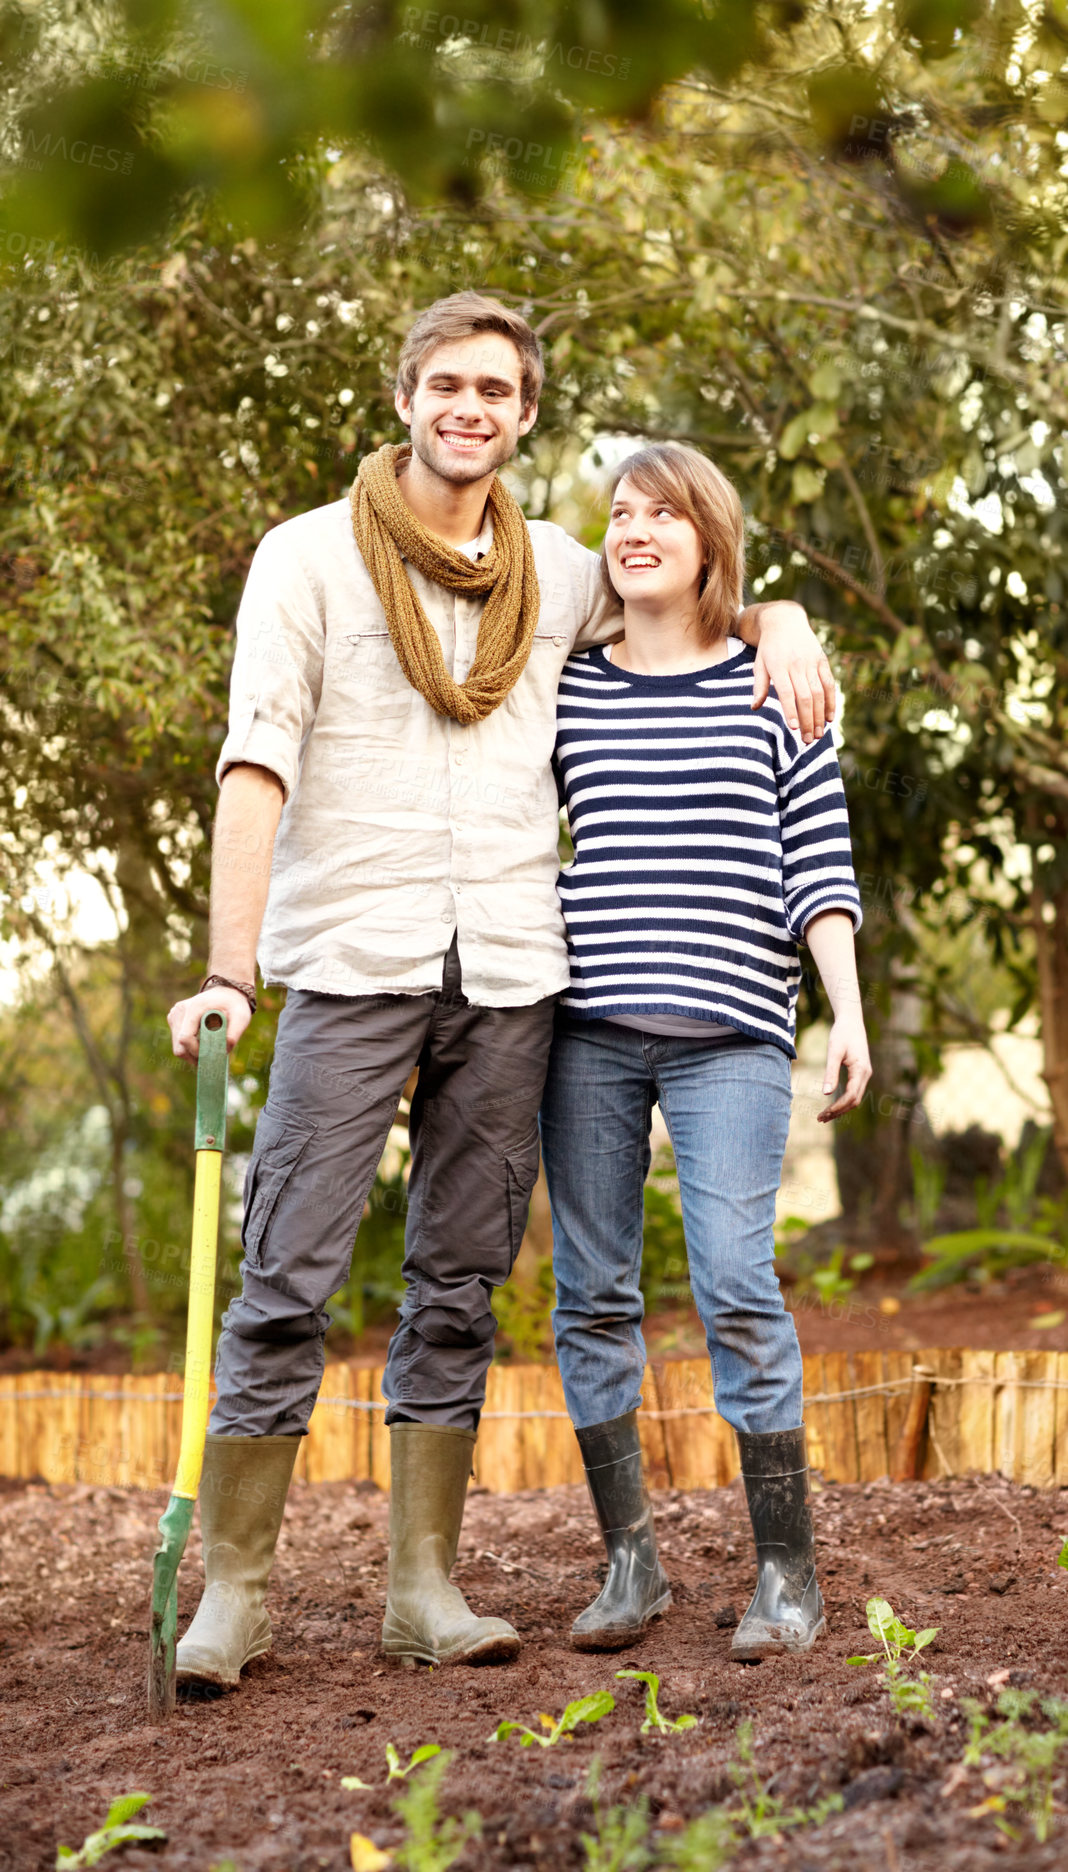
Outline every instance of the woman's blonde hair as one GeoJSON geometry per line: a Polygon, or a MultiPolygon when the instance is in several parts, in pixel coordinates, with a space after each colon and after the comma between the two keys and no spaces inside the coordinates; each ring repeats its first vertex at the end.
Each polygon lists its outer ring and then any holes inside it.
{"type": "MultiPolygon", "coordinates": [[[[650,498],[661,500],[690,519],[702,542],[704,561],[697,616],[698,639],[709,645],[729,635],[742,603],[744,572],[744,512],[736,489],[723,473],[699,451],[683,444],[653,444],[628,457],[620,466],[612,483],[611,498],[624,478],[650,498]]],[[[603,582],[610,595],[620,598],[611,581],[606,554],[602,547],[601,568],[603,582]]]]}

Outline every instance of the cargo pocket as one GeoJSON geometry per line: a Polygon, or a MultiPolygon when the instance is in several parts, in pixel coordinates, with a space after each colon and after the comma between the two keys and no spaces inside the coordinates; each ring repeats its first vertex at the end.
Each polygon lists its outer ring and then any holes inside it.
{"type": "Polygon", "coordinates": [[[538,1173],[539,1163],[539,1134],[536,1120],[529,1138],[506,1151],[505,1157],[510,1225],[510,1252],[512,1266],[519,1252],[528,1221],[530,1201],[538,1173]]]}
{"type": "Polygon", "coordinates": [[[271,1109],[268,1105],[258,1119],[253,1153],[245,1183],[242,1240],[248,1265],[256,1269],[261,1265],[264,1241],[280,1197],[318,1127],[316,1121],[282,1108],[271,1109]]]}

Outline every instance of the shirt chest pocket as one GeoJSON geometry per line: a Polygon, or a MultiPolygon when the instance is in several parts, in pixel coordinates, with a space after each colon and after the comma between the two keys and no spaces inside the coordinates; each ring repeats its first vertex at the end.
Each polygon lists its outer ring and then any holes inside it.
{"type": "Polygon", "coordinates": [[[505,704],[508,713],[521,718],[538,721],[555,732],[557,692],[561,672],[569,651],[569,639],[565,634],[537,632],[534,636],[528,661],[505,704]]]}
{"type": "Polygon", "coordinates": [[[350,633],[340,638],[331,666],[333,684],[349,699],[367,705],[371,725],[383,720],[395,722],[408,716],[411,711],[415,693],[401,669],[388,630],[350,633]]]}

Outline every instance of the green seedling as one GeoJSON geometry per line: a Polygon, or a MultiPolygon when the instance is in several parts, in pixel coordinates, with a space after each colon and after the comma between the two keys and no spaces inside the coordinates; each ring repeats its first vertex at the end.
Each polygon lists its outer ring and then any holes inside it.
{"type": "Polygon", "coordinates": [[[664,1717],[658,1707],[659,1677],[654,1672],[624,1669],[614,1673],[618,1680],[634,1680],[645,1685],[645,1718],[641,1726],[641,1734],[653,1732],[663,1734],[679,1733],[696,1727],[698,1719],[694,1714],[685,1714],[673,1720],[664,1717]]]}
{"type": "Polygon", "coordinates": [[[734,1856],[738,1847],[738,1840],[730,1817],[722,1808],[714,1808],[700,1815],[675,1837],[665,1840],[659,1849],[658,1864],[675,1872],[720,1872],[734,1856]]]}
{"type": "MultiPolygon", "coordinates": [[[[340,1785],[343,1790],[350,1791],[369,1790],[371,1785],[357,1776],[346,1776],[340,1778],[340,1785]]],[[[401,1771],[402,1775],[408,1771],[401,1771]]],[[[392,1775],[388,1778],[397,1778],[392,1775]]],[[[388,1747],[387,1749],[387,1760],[388,1758],[388,1747]]]]}
{"type": "MultiPolygon", "coordinates": [[[[437,1760],[416,1775],[404,1793],[394,1803],[394,1810],[406,1825],[405,1839],[394,1855],[394,1864],[404,1872],[448,1872],[471,1840],[481,1836],[482,1824],[479,1814],[469,1809],[460,1820],[450,1816],[440,1818],[439,1799],[441,1783],[453,1756],[434,1748],[437,1760]]],[[[418,1765],[414,1756],[407,1772],[418,1765]]],[[[418,1749],[416,1753],[425,1761],[429,1758],[418,1749]]]]}
{"type": "Polygon", "coordinates": [[[563,1738],[570,1735],[580,1723],[594,1724],[612,1712],[615,1706],[614,1696],[610,1692],[602,1691],[575,1700],[568,1704],[558,1719],[543,1714],[540,1719],[547,1733],[541,1734],[516,1721],[504,1720],[487,1740],[497,1741],[518,1732],[523,1747],[538,1745],[546,1748],[554,1746],[563,1738]]]}
{"type": "Polygon", "coordinates": [[[1067,1539],[1058,1557],[1057,1564],[1059,1567],[1068,1568],[1068,1541],[1067,1539]]]}
{"type": "Polygon", "coordinates": [[[152,1798],[150,1793],[134,1792],[115,1799],[109,1808],[103,1827],[87,1837],[78,1850],[59,1844],[56,1860],[56,1872],[73,1872],[74,1868],[91,1867],[113,1849],[134,1841],[164,1840],[168,1837],[161,1828],[129,1824],[132,1819],[152,1798]]]}
{"type": "Polygon", "coordinates": [[[728,1772],[738,1791],[740,1805],[728,1811],[731,1820],[740,1824],[752,1838],[775,1837],[790,1829],[822,1825],[830,1814],[841,1810],[843,1803],[841,1794],[828,1795],[808,1809],[797,1807],[789,1808],[768,1790],[757,1771],[752,1736],[752,1723],[747,1721],[739,1726],[736,1736],[738,1761],[729,1765],[728,1772]]]}
{"type": "Polygon", "coordinates": [[[969,1737],[962,1760],[966,1767],[981,1767],[984,1757],[998,1757],[1006,1766],[987,1769],[982,1778],[990,1793],[971,1814],[992,1813],[995,1823],[1006,1836],[1018,1840],[1019,1835],[1002,1816],[1009,1802],[1024,1807],[1030,1815],[1036,1841],[1041,1844],[1049,1838],[1054,1826],[1054,1778],[1059,1752],[1068,1745],[1068,1702],[1058,1699],[1042,1699],[1038,1709],[1052,1726],[1042,1732],[1025,1727],[1023,1719],[1033,1717],[1036,1692],[1005,1689],[998,1698],[997,1713],[1002,1720],[995,1724],[974,1699],[962,1699],[962,1708],[969,1719],[969,1737]]]}
{"type": "Polygon", "coordinates": [[[887,1600],[876,1596],[867,1601],[866,1612],[869,1629],[882,1643],[883,1653],[854,1656],[846,1660],[849,1665],[860,1666],[883,1661],[883,1683],[889,1694],[895,1713],[900,1716],[912,1715],[933,1721],[934,1714],[930,1690],[932,1679],[929,1673],[922,1672],[915,1679],[905,1676],[906,1669],[937,1634],[939,1628],[926,1628],[918,1633],[905,1626],[896,1616],[887,1600]]]}
{"type": "MultiPolygon", "coordinates": [[[[416,1748],[407,1764],[402,1767],[396,1747],[390,1742],[385,1745],[385,1752],[388,1769],[387,1785],[395,1780],[404,1779],[416,1768],[441,1754],[441,1744],[425,1744],[416,1748]]],[[[357,1781],[358,1786],[366,1785],[357,1781]]]]}
{"type": "Polygon", "coordinates": [[[631,1807],[619,1805],[602,1810],[599,1800],[601,1762],[596,1757],[590,1768],[587,1783],[587,1794],[593,1807],[597,1831],[593,1834],[582,1832],[580,1842],[584,1850],[586,1872],[645,1872],[652,1860],[647,1840],[649,1820],[647,1799],[643,1796],[631,1807]]]}

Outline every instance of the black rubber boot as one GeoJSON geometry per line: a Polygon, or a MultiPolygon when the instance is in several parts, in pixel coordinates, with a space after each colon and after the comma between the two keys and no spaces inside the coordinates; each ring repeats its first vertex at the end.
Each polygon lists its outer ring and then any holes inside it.
{"type": "Polygon", "coordinates": [[[732,1641],[732,1656],[744,1662],[781,1652],[806,1652],[825,1627],[822,1598],[815,1573],[815,1545],[808,1493],[808,1471],[804,1425],[789,1431],[762,1433],[737,1433],[742,1471],[756,1547],[758,1570],[757,1589],[732,1641]]]}
{"type": "Polygon", "coordinates": [[[571,1635],[574,1647],[581,1650],[619,1650],[641,1637],[650,1621],[671,1605],[670,1584],[658,1560],[652,1508],[644,1480],[636,1411],[607,1423],[577,1430],[587,1481],[609,1559],[609,1572],[598,1598],[575,1620],[571,1635]]]}

